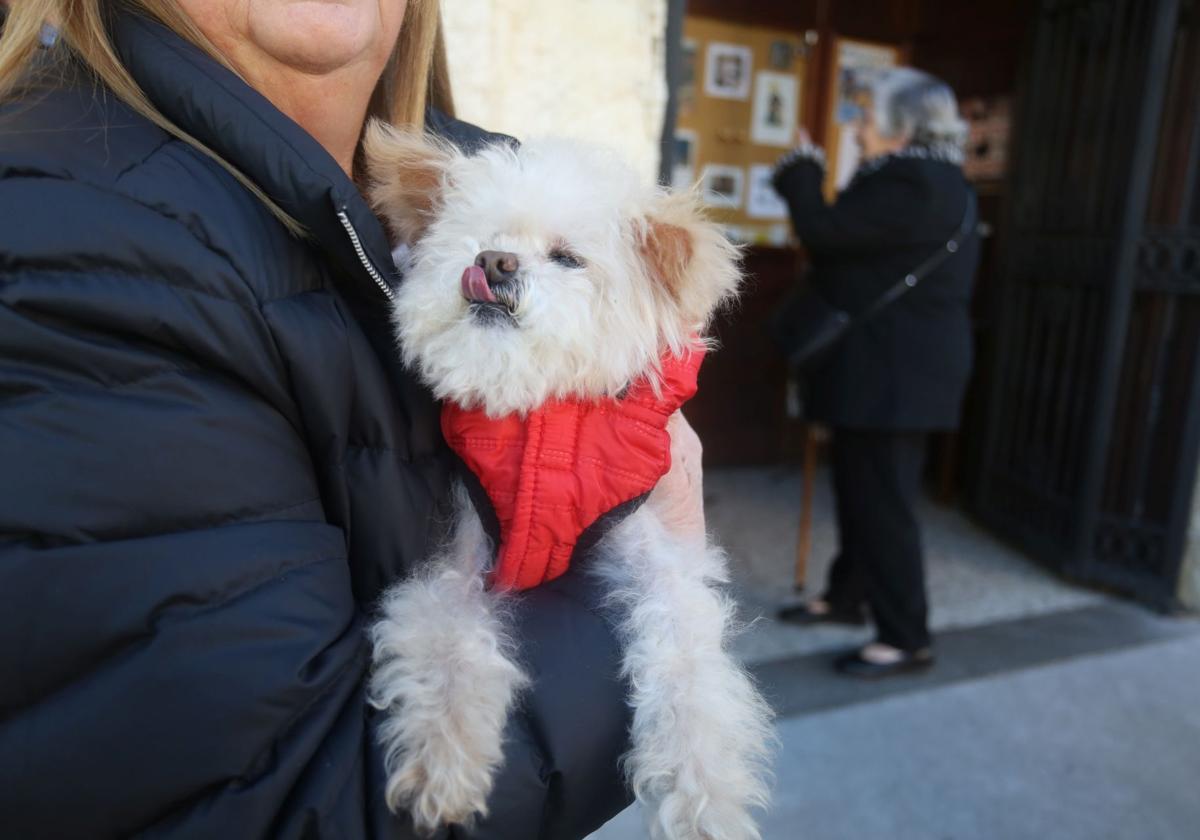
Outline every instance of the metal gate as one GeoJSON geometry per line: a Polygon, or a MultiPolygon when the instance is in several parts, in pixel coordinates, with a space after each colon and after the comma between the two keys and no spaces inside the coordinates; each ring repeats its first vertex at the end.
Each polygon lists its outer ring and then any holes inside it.
{"type": "Polygon", "coordinates": [[[1115,588],[1165,608],[1173,604],[1190,516],[1200,434],[1200,32],[1195,0],[1042,0],[1024,75],[1004,258],[986,434],[974,505],[985,522],[1052,567],[1070,576],[1115,588]]]}

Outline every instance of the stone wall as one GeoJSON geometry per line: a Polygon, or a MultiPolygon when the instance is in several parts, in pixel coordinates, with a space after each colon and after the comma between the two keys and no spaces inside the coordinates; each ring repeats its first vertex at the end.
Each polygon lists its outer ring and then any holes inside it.
{"type": "Polygon", "coordinates": [[[657,177],[660,139],[666,99],[665,58],[666,0],[451,0],[442,4],[451,79],[459,118],[521,138],[550,134],[587,138],[620,149],[649,180],[657,177]]]}

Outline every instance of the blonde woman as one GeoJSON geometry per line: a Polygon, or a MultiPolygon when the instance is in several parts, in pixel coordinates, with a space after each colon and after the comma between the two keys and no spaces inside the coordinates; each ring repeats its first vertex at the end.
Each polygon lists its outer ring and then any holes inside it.
{"type": "MultiPolygon", "coordinates": [[[[363,698],[369,660],[362,629],[383,587],[421,563],[442,536],[453,464],[440,435],[435,403],[398,364],[387,315],[394,282],[387,237],[356,185],[359,134],[368,115],[421,126],[469,149],[494,137],[449,117],[435,0],[16,0],[0,35],[0,692],[0,833],[7,837],[413,837],[409,819],[387,808],[374,713],[363,698]]],[[[466,837],[573,838],[586,835],[629,801],[617,768],[628,724],[614,637],[584,576],[571,572],[522,600],[518,620],[533,686],[509,724],[507,751],[487,815],[466,837]]],[[[669,481],[665,502],[695,519],[694,474],[669,481]]]]}

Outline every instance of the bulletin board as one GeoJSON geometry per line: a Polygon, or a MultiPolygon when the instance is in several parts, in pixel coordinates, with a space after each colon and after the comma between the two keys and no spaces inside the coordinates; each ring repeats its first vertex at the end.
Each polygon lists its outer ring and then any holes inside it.
{"type": "Polygon", "coordinates": [[[825,96],[828,107],[825,136],[820,141],[826,152],[827,165],[824,192],[827,201],[833,201],[838,191],[847,184],[858,164],[859,154],[851,122],[856,115],[855,110],[860,103],[850,93],[850,78],[855,69],[900,66],[906,58],[901,48],[894,45],[836,37],[833,44],[833,72],[829,73],[826,82],[830,87],[825,96]]]}
{"type": "Polygon", "coordinates": [[[683,25],[684,69],[678,91],[675,168],[671,183],[681,189],[697,181],[713,216],[736,241],[785,247],[793,242],[785,206],[769,186],[770,174],[777,160],[795,144],[795,137],[807,100],[808,48],[801,33],[688,16],[683,25]]]}

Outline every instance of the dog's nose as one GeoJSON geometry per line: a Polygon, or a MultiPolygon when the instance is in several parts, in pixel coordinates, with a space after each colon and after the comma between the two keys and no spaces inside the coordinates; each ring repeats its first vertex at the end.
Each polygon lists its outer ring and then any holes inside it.
{"type": "Polygon", "coordinates": [[[494,285],[514,279],[519,266],[519,259],[514,253],[488,250],[479,253],[475,260],[475,264],[484,270],[489,285],[494,285]]]}

